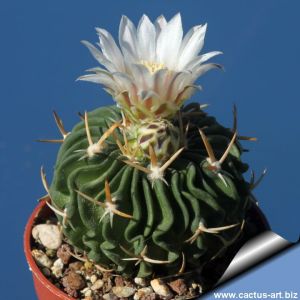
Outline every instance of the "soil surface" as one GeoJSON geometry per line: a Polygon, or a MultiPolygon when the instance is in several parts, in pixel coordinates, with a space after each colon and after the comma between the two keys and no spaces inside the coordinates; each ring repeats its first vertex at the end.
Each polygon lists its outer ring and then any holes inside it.
{"type": "Polygon", "coordinates": [[[193,299],[202,294],[202,284],[199,279],[199,276],[194,276],[193,272],[184,273],[162,278],[152,278],[148,279],[140,278],[126,278],[114,273],[113,271],[107,271],[90,261],[82,254],[76,253],[75,249],[67,243],[62,234],[58,235],[60,227],[55,218],[39,223],[38,221],[33,228],[32,250],[32,254],[37,264],[44,275],[51,283],[75,299],[94,300],[106,299],[107,300],[128,300],[132,299],[136,300],[177,299],[193,299]],[[49,249],[46,245],[57,245],[56,249],[49,249]],[[48,233],[51,239],[50,243],[44,235],[48,233]],[[43,239],[39,238],[39,229],[43,234],[43,239]]]}

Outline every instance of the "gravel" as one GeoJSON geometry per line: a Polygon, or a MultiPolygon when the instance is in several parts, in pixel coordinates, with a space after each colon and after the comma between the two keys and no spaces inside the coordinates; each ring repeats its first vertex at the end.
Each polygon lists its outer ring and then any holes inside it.
{"type": "Polygon", "coordinates": [[[32,230],[32,235],[35,240],[39,243],[40,243],[46,248],[51,250],[55,250],[59,248],[62,242],[62,235],[60,230],[58,226],[53,224],[41,224],[34,226],[32,230]]]}
{"type": "Polygon", "coordinates": [[[61,236],[57,225],[48,223],[36,225],[32,231],[32,235],[35,239],[32,245],[32,255],[44,275],[52,283],[67,294],[75,299],[88,300],[155,300],[188,299],[203,292],[200,284],[184,277],[184,274],[162,279],[157,278],[147,279],[138,277],[128,278],[112,272],[102,272],[90,261],[81,256],[80,261],[70,254],[76,252],[74,248],[65,241],[61,236]],[[48,237],[46,239],[43,235],[45,232],[48,237]]]}

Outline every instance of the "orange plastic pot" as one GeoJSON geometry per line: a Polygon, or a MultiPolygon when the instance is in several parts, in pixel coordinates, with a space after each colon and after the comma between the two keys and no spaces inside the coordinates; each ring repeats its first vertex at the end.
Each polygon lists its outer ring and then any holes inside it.
{"type": "Polygon", "coordinates": [[[45,201],[41,201],[37,207],[35,208],[28,221],[25,228],[24,237],[24,248],[26,259],[28,263],[29,267],[32,272],[33,280],[36,293],[39,300],[76,300],[63,292],[51,283],[43,274],[40,270],[33,258],[31,252],[32,239],[31,234],[32,228],[34,225],[36,218],[41,217],[46,217],[51,213],[46,205],[45,201]]]}

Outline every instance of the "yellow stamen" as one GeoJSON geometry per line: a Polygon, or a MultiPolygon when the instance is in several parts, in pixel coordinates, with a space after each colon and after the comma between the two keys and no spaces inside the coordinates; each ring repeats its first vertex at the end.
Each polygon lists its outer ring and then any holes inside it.
{"type": "Polygon", "coordinates": [[[152,75],[153,74],[158,71],[158,70],[166,68],[164,67],[166,66],[162,63],[153,62],[149,61],[141,60],[140,63],[146,67],[149,71],[152,75]]]}

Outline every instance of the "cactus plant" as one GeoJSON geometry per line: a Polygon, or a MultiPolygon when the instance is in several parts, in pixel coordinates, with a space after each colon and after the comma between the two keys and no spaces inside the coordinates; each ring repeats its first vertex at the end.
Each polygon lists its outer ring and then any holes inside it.
{"type": "Polygon", "coordinates": [[[96,29],[100,39],[100,50],[87,42],[83,42],[98,61],[104,68],[97,67],[89,70],[90,74],[82,76],[78,79],[102,84],[115,100],[117,105],[102,107],[80,115],[81,120],[69,133],[65,130],[61,121],[55,112],[55,119],[63,137],[56,164],[52,184],[48,186],[43,168],[41,174],[49,198],[48,205],[56,214],[63,227],[63,232],[69,243],[103,270],[113,270],[118,274],[146,277],[156,274],[176,274],[188,269],[199,268],[223,254],[242,234],[254,181],[247,182],[242,174],[249,169],[241,160],[243,149],[238,139],[251,139],[237,134],[237,108],[233,108],[233,125],[230,129],[221,125],[204,111],[204,106],[196,103],[184,104],[199,87],[194,82],[208,70],[222,67],[217,64],[202,64],[212,57],[221,53],[217,51],[198,55],[203,45],[207,25],[194,27],[183,37],[180,13],[167,22],[162,15],[154,24],[144,15],[136,29],[128,17],[122,17],[119,36],[121,51],[109,33],[103,29],[96,29]]]}

